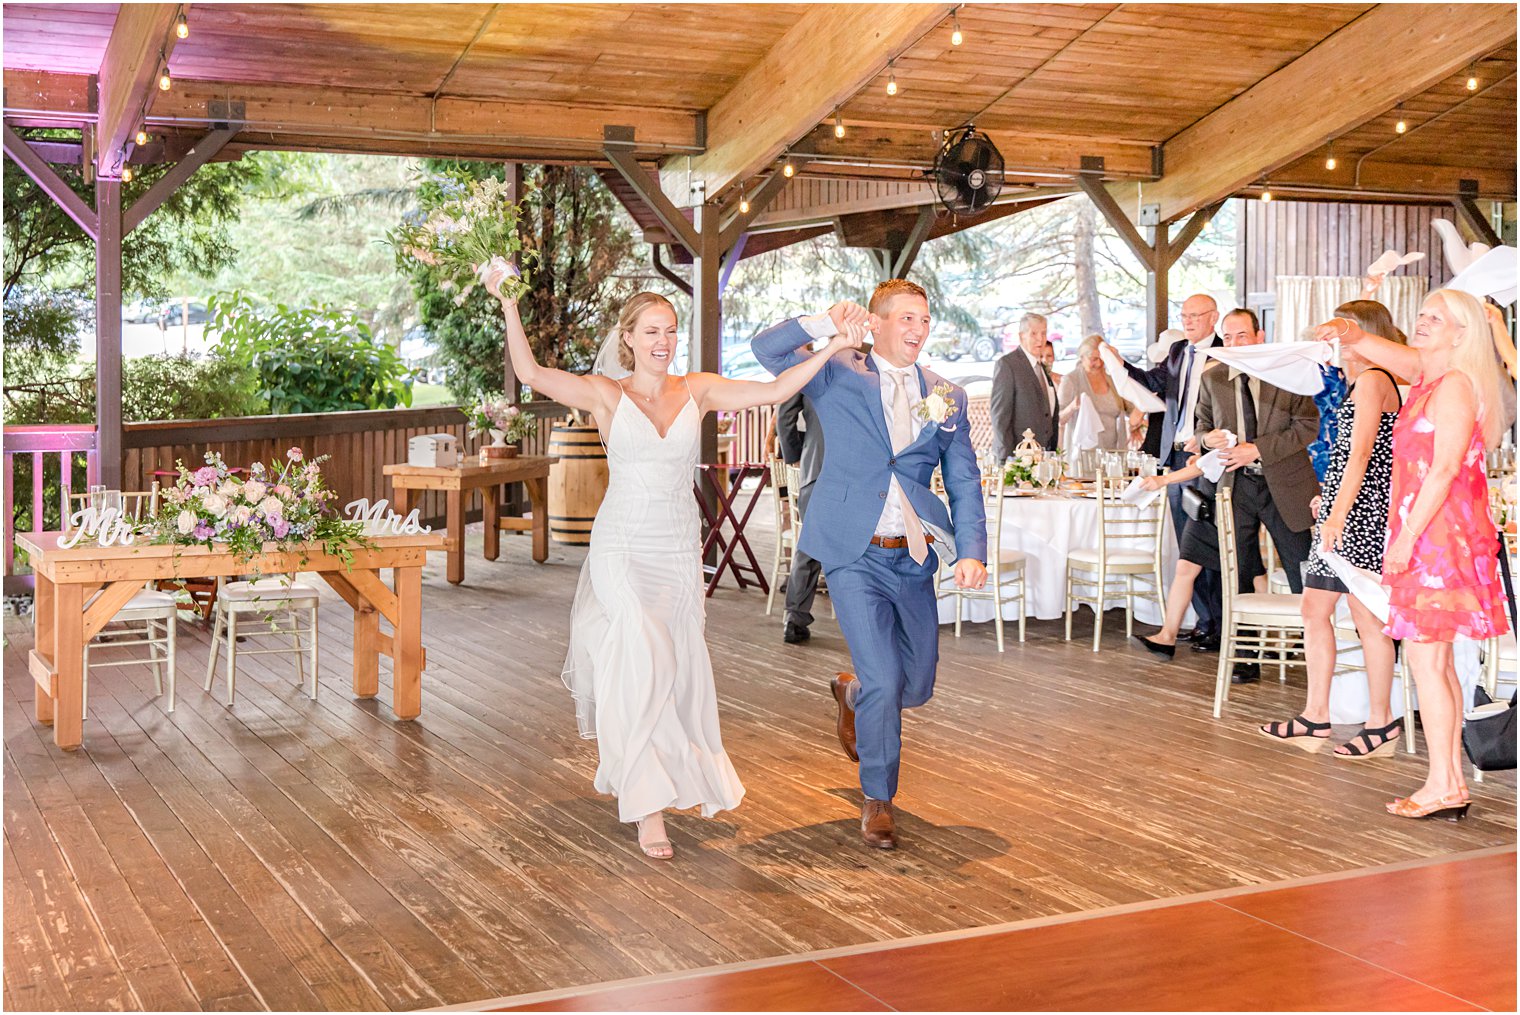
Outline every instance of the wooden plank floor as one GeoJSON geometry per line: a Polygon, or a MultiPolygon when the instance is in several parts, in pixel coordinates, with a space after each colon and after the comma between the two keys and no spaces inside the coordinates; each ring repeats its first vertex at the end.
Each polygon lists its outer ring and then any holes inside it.
{"type": "Polygon", "coordinates": [[[550,997],[508,999],[496,1010],[565,1011],[1210,1010],[1475,1010],[1514,1011],[1516,1002],[1515,855],[1511,846],[1500,853],[1485,852],[1416,866],[1332,875],[1278,888],[1195,895],[1181,900],[974,932],[939,935],[934,939],[823,952],[795,959],[673,976],[550,997]]]}
{"type": "Polygon", "coordinates": [[[892,855],[870,852],[858,842],[859,786],[836,744],[825,679],[848,660],[826,608],[808,645],[785,646],[757,591],[721,590],[707,605],[726,744],[749,791],[741,810],[710,821],[683,814],[668,822],[679,857],[672,864],[644,860],[610,802],[591,791],[596,746],[579,739],[559,670],[581,550],[554,546],[547,566],[529,563],[526,539],[505,539],[502,562],[483,562],[473,535],[467,586],[446,585],[441,554],[426,573],[424,713],[412,724],[391,719],[386,671],[379,702],[349,697],[351,624],[341,600],[323,599],[321,697],[308,701],[283,657],[244,657],[234,708],[200,691],[208,634],[182,626],[178,710],[167,715],[144,666],[97,672],[81,751],[64,754],[32,719],[28,622],[5,619],[4,794],[5,1006],[15,1009],[414,1009],[942,932],[1460,852],[1515,842],[1514,775],[1476,784],[1472,819],[1458,825],[1393,820],[1381,803],[1419,783],[1422,758],[1349,763],[1280,748],[1252,732],[1252,722],[1293,714],[1302,691],[1270,683],[1238,692],[1223,722],[1210,718],[1211,659],[1190,654],[1169,666],[1127,646],[1112,614],[1101,654],[1060,639],[1058,623],[1031,623],[1028,643],[997,654],[989,626],[944,639],[937,699],[908,719],[899,816],[904,848],[892,855]]]}

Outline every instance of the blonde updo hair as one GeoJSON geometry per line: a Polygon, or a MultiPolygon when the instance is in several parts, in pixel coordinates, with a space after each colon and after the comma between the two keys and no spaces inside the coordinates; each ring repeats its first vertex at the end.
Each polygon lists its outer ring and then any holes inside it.
{"type": "Polygon", "coordinates": [[[665,296],[651,291],[643,291],[635,295],[624,304],[620,312],[617,326],[619,334],[617,351],[619,363],[623,368],[632,371],[635,366],[635,357],[631,345],[625,340],[625,336],[631,335],[640,317],[645,311],[658,304],[663,304],[675,315],[675,308],[665,296]]]}

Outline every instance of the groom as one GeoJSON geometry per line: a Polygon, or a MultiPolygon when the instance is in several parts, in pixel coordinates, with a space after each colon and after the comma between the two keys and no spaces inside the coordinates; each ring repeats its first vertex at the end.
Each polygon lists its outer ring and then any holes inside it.
{"type": "Polygon", "coordinates": [[[875,333],[872,352],[838,352],[802,391],[812,402],[825,431],[825,462],[814,486],[798,549],[822,563],[837,616],[858,673],[836,676],[831,689],[838,704],[838,732],[846,754],[858,763],[863,793],[862,834],[867,844],[884,850],[897,847],[893,810],[901,751],[901,709],[924,705],[933,693],[938,650],[938,622],[934,583],[938,554],[953,562],[955,580],[961,587],[980,588],[985,584],[986,525],[979,469],[970,440],[965,393],[915,364],[929,333],[930,317],[925,290],[908,280],[892,279],[876,287],[867,310],[845,301],[823,314],[785,321],[759,334],[751,345],[758,361],[775,375],[805,358],[809,345],[862,322],[875,333]],[[936,465],[941,466],[951,511],[928,487],[936,465]]]}

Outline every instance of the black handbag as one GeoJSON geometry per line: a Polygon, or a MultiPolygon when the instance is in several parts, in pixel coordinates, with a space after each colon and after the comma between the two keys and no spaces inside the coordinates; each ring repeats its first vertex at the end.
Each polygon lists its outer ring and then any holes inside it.
{"type": "Polygon", "coordinates": [[[1188,518],[1203,523],[1211,523],[1214,519],[1214,503],[1212,499],[1206,496],[1198,489],[1192,486],[1184,486],[1181,491],[1180,499],[1182,509],[1188,518]]]}
{"type": "MultiPolygon", "coordinates": [[[[1517,767],[1516,699],[1513,695],[1508,709],[1481,718],[1465,720],[1461,732],[1462,744],[1467,755],[1477,769],[1484,771],[1512,770],[1517,767]]],[[[1475,690],[1475,705],[1486,704],[1491,700],[1481,686],[1475,690]]]]}

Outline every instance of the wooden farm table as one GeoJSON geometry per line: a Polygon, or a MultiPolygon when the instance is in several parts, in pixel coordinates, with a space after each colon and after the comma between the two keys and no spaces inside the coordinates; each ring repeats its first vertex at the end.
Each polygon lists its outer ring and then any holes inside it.
{"type": "Polygon", "coordinates": [[[352,566],[323,552],[320,544],[274,549],[275,543],[253,558],[239,558],[226,549],[157,545],[101,546],[85,544],[66,549],[58,547],[61,532],[16,534],[15,545],[26,552],[35,573],[34,646],[27,662],[37,688],[35,710],[37,721],[53,725],[55,744],[69,751],[81,743],[83,648],[147,581],[185,577],[230,577],[250,573],[314,572],[321,575],[355,610],[353,692],[361,698],[378,695],[379,654],[390,655],[394,664],[392,709],[398,719],[413,719],[420,713],[420,676],[426,660],[421,643],[421,576],[427,553],[444,548],[441,534],[371,537],[373,548],[355,550],[352,566]],[[394,568],[394,589],[385,585],[378,572],[394,568]],[[393,625],[394,635],[380,632],[379,621],[382,616],[393,625]]]}
{"type": "Polygon", "coordinates": [[[464,539],[466,498],[469,491],[479,489],[482,493],[485,533],[484,558],[495,561],[500,555],[500,530],[532,531],[532,559],[542,564],[548,556],[548,523],[547,482],[551,466],[558,458],[541,456],[520,456],[515,458],[491,460],[487,465],[469,464],[448,468],[393,464],[383,466],[383,474],[390,477],[398,502],[396,508],[403,515],[411,511],[421,491],[442,491],[446,493],[447,547],[447,580],[454,585],[464,581],[464,539]],[[523,482],[533,511],[531,520],[501,515],[500,487],[505,483],[523,482]]]}

